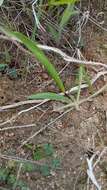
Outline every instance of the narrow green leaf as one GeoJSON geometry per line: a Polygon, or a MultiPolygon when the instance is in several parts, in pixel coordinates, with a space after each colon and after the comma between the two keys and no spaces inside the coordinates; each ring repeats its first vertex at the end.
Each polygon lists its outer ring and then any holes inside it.
{"type": "Polygon", "coordinates": [[[85,67],[83,71],[84,75],[84,80],[85,78],[87,85],[88,83],[89,89],[89,90],[93,95],[94,91],[93,87],[91,83],[90,77],[86,71],[85,72],[85,67]]]}
{"type": "Polygon", "coordinates": [[[54,28],[54,27],[48,24],[48,31],[52,36],[53,38],[57,43],[59,36],[58,30],[57,32],[54,28]]]}
{"type": "MultiPolygon", "coordinates": [[[[74,6],[70,4],[68,4],[63,13],[61,17],[60,27],[59,25],[61,31],[68,22],[71,16],[74,15],[74,10],[75,12],[74,7],[74,6]]],[[[77,12],[76,11],[76,13],[77,13],[77,12]]]]}
{"type": "Polygon", "coordinates": [[[61,80],[59,75],[55,68],[48,59],[45,55],[37,46],[36,42],[34,42],[26,36],[19,32],[13,32],[3,28],[4,27],[0,26],[0,30],[8,36],[24,44],[34,55],[40,63],[44,66],[48,73],[56,83],[59,88],[62,92],[65,92],[65,90],[62,80],[61,80]]]}
{"type": "Polygon", "coordinates": [[[54,6],[58,5],[59,7],[59,5],[70,4],[74,4],[78,1],[80,0],[50,0],[49,3],[49,5],[56,5],[54,6]]]}
{"type": "Polygon", "coordinates": [[[63,29],[65,26],[65,24],[66,26],[68,22],[72,15],[73,16],[75,14],[79,13],[78,12],[74,10],[74,4],[68,4],[64,11],[63,12],[61,16],[61,20],[59,26],[59,37],[61,37],[61,33],[63,29]]]}
{"type": "Polygon", "coordinates": [[[34,94],[30,96],[28,96],[28,99],[33,99],[31,100],[38,99],[46,99],[60,101],[68,103],[71,101],[70,99],[62,95],[50,92],[43,92],[45,93],[40,93],[34,94]]]}
{"type": "Polygon", "coordinates": [[[79,68],[79,73],[78,71],[79,77],[79,81],[77,82],[79,82],[77,96],[77,104],[79,101],[81,90],[81,86],[83,78],[83,71],[84,65],[81,64],[79,68]]]}
{"type": "Polygon", "coordinates": [[[11,56],[7,48],[5,46],[5,53],[4,51],[5,59],[6,63],[11,63],[11,56]]]}

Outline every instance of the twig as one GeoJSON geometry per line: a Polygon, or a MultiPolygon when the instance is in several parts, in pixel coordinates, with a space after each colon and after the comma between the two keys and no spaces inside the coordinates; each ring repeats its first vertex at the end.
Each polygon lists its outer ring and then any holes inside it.
{"type": "MultiPolygon", "coordinates": [[[[37,44],[38,47],[43,50],[52,51],[55,53],[59,54],[65,61],[78,64],[90,65],[97,66],[101,66],[107,69],[107,65],[103,63],[99,62],[91,61],[86,61],[77,59],[70,56],[65,53],[59,49],[54,47],[49,47],[51,46],[37,44]]],[[[16,38],[14,39],[11,37],[6,37],[2,35],[0,35],[0,39],[3,39],[11,41],[16,45],[19,47],[17,48],[19,48],[26,53],[30,55],[32,55],[32,53],[31,53],[25,49],[20,45],[17,43],[16,44],[17,39],[16,38]]]]}
{"type": "Polygon", "coordinates": [[[98,158],[94,164],[93,166],[95,169],[96,166],[100,161],[102,157],[107,151],[107,147],[104,147],[103,151],[102,151],[98,157],[98,158]]]}
{"type": "Polygon", "coordinates": [[[41,24],[40,23],[37,16],[35,9],[35,4],[36,4],[38,0],[33,0],[32,5],[32,10],[35,20],[36,24],[38,29],[41,29],[44,33],[45,31],[45,30],[41,24]]]}
{"type": "Polygon", "coordinates": [[[27,101],[22,101],[15,103],[14,103],[10,105],[1,106],[0,108],[0,112],[2,112],[4,110],[11,109],[21,106],[31,104],[41,103],[45,103],[48,101],[50,100],[45,100],[46,101],[44,102],[44,100],[26,100],[27,101]]]}
{"type": "Polygon", "coordinates": [[[46,101],[45,100],[40,103],[27,109],[23,110],[19,112],[14,116],[12,117],[8,120],[4,122],[0,123],[0,126],[2,126],[8,123],[12,123],[12,121],[16,119],[16,118],[22,114],[32,110],[40,106],[41,105],[43,105],[46,101]]]}
{"type": "Polygon", "coordinates": [[[94,154],[89,160],[87,157],[87,162],[88,166],[87,173],[90,180],[91,178],[92,183],[96,186],[97,190],[101,190],[101,187],[98,183],[95,177],[93,169],[93,161],[95,157],[97,154],[98,153],[94,154]]]}
{"type": "Polygon", "coordinates": [[[88,20],[95,24],[95,25],[104,31],[107,32],[107,28],[104,27],[99,23],[98,22],[95,18],[91,17],[89,13],[91,12],[88,11],[82,12],[79,8],[75,6],[76,10],[78,10],[80,14],[81,12],[84,17],[84,13],[86,17],[86,20],[88,16],[88,20]]]}
{"type": "Polygon", "coordinates": [[[8,130],[12,129],[10,130],[15,129],[21,129],[26,128],[35,127],[37,125],[35,124],[27,124],[29,125],[24,125],[16,126],[8,127],[0,128],[0,132],[8,130]]]}
{"type": "Polygon", "coordinates": [[[107,69],[107,65],[103,63],[99,62],[89,61],[80,60],[67,55],[67,54],[62,51],[61,50],[57,48],[44,45],[38,45],[40,44],[36,45],[43,50],[52,51],[60,55],[65,61],[74,63],[78,64],[91,65],[97,66],[101,66],[107,69]]]}
{"type": "Polygon", "coordinates": [[[38,161],[35,161],[22,158],[14,156],[11,156],[3,154],[0,153],[0,158],[7,160],[12,160],[16,161],[20,163],[20,162],[24,163],[28,163],[41,165],[43,164],[38,161]]]}
{"type": "Polygon", "coordinates": [[[101,187],[98,183],[95,177],[94,172],[95,171],[93,171],[96,166],[97,166],[100,161],[102,157],[107,151],[107,147],[104,147],[104,148],[100,154],[99,153],[100,152],[96,152],[90,159],[87,158],[88,169],[87,172],[89,179],[88,177],[88,182],[90,178],[92,182],[94,185],[95,185],[98,190],[101,190],[101,187]],[[94,164],[93,161],[96,155],[98,155],[99,154],[99,155],[96,161],[95,162],[94,164]]]}

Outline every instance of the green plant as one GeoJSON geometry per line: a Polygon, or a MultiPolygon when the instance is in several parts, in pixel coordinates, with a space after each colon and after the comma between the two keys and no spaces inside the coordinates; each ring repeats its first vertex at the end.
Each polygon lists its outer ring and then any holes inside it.
{"type": "Polygon", "coordinates": [[[63,13],[62,11],[61,15],[58,16],[58,31],[55,30],[54,27],[49,24],[48,25],[48,29],[52,36],[55,41],[59,43],[59,42],[61,38],[61,36],[65,26],[67,25],[71,17],[72,17],[78,14],[78,12],[79,11],[75,10],[74,6],[77,1],[78,3],[78,0],[70,0],[66,1],[62,0],[57,1],[55,0],[51,0],[50,2],[49,0],[49,5],[53,7],[54,6],[58,6],[60,8],[62,5],[63,7],[63,13]]]}
{"type": "Polygon", "coordinates": [[[78,70],[77,77],[78,75],[77,80],[78,87],[77,96],[77,104],[78,104],[80,96],[81,90],[81,85],[85,80],[85,83],[87,83],[89,87],[89,91],[93,94],[93,88],[91,82],[91,81],[88,74],[85,69],[84,65],[80,65],[79,69],[78,70]]]}
{"type": "Polygon", "coordinates": [[[59,158],[55,156],[55,151],[52,144],[48,143],[40,145],[39,145],[35,147],[35,149],[34,150],[33,145],[29,144],[26,144],[26,148],[30,149],[32,153],[32,156],[33,160],[38,161],[46,160],[45,161],[43,164],[35,164],[28,161],[24,162],[10,160],[10,162],[9,160],[5,169],[5,167],[1,167],[0,170],[0,182],[5,184],[9,186],[13,190],[15,185],[15,188],[19,188],[21,190],[30,190],[25,181],[19,179],[18,180],[16,176],[17,168],[18,168],[20,163],[22,163],[21,173],[22,171],[23,175],[25,172],[29,172],[29,174],[33,172],[38,172],[42,174],[44,176],[48,176],[50,175],[52,170],[55,170],[59,168],[61,164],[59,158]]]}
{"type": "Polygon", "coordinates": [[[78,73],[78,82],[79,82],[77,96],[77,104],[78,104],[80,96],[81,88],[81,86],[83,78],[83,72],[84,66],[82,65],[80,65],[78,73]]]}
{"type": "Polygon", "coordinates": [[[54,150],[52,144],[46,143],[48,144],[44,144],[41,146],[37,146],[33,152],[33,159],[36,160],[40,160],[49,156],[53,156],[54,152],[54,150]]]}
{"type": "Polygon", "coordinates": [[[33,41],[21,33],[19,32],[13,32],[4,28],[5,27],[0,26],[0,31],[6,35],[10,38],[12,38],[12,39],[24,44],[34,55],[42,64],[48,72],[49,74],[56,83],[59,88],[62,92],[65,92],[65,88],[62,81],[59,76],[59,75],[56,70],[55,68],[48,59],[45,55],[37,46],[36,42],[33,41]]]}
{"type": "Polygon", "coordinates": [[[67,5],[67,6],[64,10],[61,16],[61,20],[59,24],[59,37],[61,37],[61,35],[62,31],[67,24],[69,20],[71,17],[72,16],[78,14],[78,10],[77,12],[74,8],[75,1],[73,2],[72,3],[67,5]]]}
{"type": "Polygon", "coordinates": [[[46,92],[42,93],[38,93],[28,96],[28,99],[32,99],[30,100],[37,99],[46,99],[59,101],[67,103],[69,103],[71,100],[67,97],[63,95],[58,94],[50,92],[46,92]]]}
{"type": "Polygon", "coordinates": [[[23,166],[23,170],[27,172],[37,171],[41,173],[43,176],[47,176],[50,175],[51,171],[54,170],[58,169],[59,168],[61,163],[60,164],[60,160],[59,158],[54,156],[54,154],[55,152],[53,147],[52,144],[48,143],[45,144],[36,146],[34,150],[33,149],[33,145],[29,144],[26,145],[27,148],[31,150],[32,154],[33,160],[38,161],[43,160],[41,159],[46,159],[45,163],[40,165],[36,165],[29,163],[24,163],[23,166]]]}
{"type": "Polygon", "coordinates": [[[49,5],[53,5],[57,6],[67,4],[75,4],[73,3],[80,1],[78,0],[49,0],[49,5]]]}
{"type": "MultiPolygon", "coordinates": [[[[12,166],[12,168],[8,167],[7,168],[3,167],[1,167],[0,170],[0,180],[1,184],[2,182],[6,184],[10,187],[11,187],[12,190],[12,188],[16,182],[17,179],[14,173],[13,168],[12,166]]],[[[19,189],[21,190],[25,189],[26,190],[30,190],[27,186],[27,184],[21,180],[18,180],[16,186],[17,187],[21,188],[19,189]]]]}

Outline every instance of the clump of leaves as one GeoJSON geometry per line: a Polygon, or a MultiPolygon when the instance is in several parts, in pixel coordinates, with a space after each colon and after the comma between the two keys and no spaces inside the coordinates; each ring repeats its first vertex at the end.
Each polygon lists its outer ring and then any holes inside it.
{"type": "MultiPolygon", "coordinates": [[[[55,157],[55,152],[53,147],[52,144],[48,143],[45,144],[36,146],[36,147],[33,151],[33,145],[26,144],[28,145],[26,147],[31,149],[32,153],[32,156],[33,160],[40,161],[43,159],[47,160],[42,164],[35,164],[27,162],[23,162],[22,167],[22,171],[24,175],[24,172],[30,172],[28,173],[34,172],[38,172],[42,174],[44,176],[48,176],[50,175],[52,170],[55,170],[59,168],[61,163],[60,164],[60,159],[57,157],[55,157]]],[[[14,187],[14,183],[16,188],[20,188],[20,190],[30,190],[26,183],[23,181],[19,179],[17,181],[17,178],[15,174],[17,166],[18,166],[20,162],[18,161],[9,161],[7,166],[5,169],[4,167],[0,168],[0,182],[4,182],[3,183],[8,185],[12,187],[14,187]]]]}
{"type": "Polygon", "coordinates": [[[43,159],[46,159],[46,163],[44,164],[38,165],[30,164],[26,163],[28,164],[23,164],[23,167],[24,171],[30,172],[35,171],[36,171],[40,172],[43,176],[47,176],[50,175],[52,170],[55,170],[59,168],[60,166],[60,160],[59,158],[54,156],[54,152],[55,152],[53,147],[52,144],[47,143],[45,144],[36,146],[36,147],[33,151],[33,149],[32,145],[27,145],[27,148],[30,148],[32,152],[33,161],[34,160],[39,161],[43,159]],[[47,161],[48,159],[48,163],[47,161]]]}
{"type": "MultiPolygon", "coordinates": [[[[0,182],[1,182],[10,186],[11,187],[13,187],[16,182],[17,179],[16,178],[15,174],[14,174],[12,169],[9,167],[6,168],[2,167],[0,169],[0,182]]],[[[27,186],[27,184],[21,180],[18,180],[16,186],[17,187],[21,188],[19,189],[22,190],[30,190],[27,186]]]]}
{"type": "Polygon", "coordinates": [[[26,172],[38,172],[42,174],[44,176],[49,176],[50,175],[52,170],[55,170],[59,168],[61,164],[60,163],[60,159],[58,158],[51,158],[51,159],[50,163],[40,164],[42,165],[37,165],[30,163],[24,163],[23,166],[23,171],[26,172]]]}
{"type": "Polygon", "coordinates": [[[9,173],[9,171],[5,168],[0,168],[0,180],[1,182],[5,182],[9,173]]]}

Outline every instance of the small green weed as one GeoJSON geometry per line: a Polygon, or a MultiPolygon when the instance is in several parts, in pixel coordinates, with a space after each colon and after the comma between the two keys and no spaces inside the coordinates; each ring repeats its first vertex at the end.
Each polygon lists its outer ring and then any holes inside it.
{"type": "MultiPolygon", "coordinates": [[[[60,159],[57,157],[55,157],[55,152],[53,147],[52,144],[47,143],[45,144],[36,146],[34,150],[33,147],[33,145],[29,144],[26,145],[26,148],[31,150],[32,154],[32,156],[33,160],[38,161],[46,160],[44,164],[35,164],[28,162],[27,161],[22,163],[22,166],[21,171],[23,174],[27,172],[31,173],[33,172],[37,172],[41,173],[41,175],[45,176],[49,176],[50,175],[52,170],[56,170],[56,169],[60,168],[61,162],[60,164],[60,159]]],[[[4,184],[5,184],[10,187],[14,187],[14,185],[15,183],[15,187],[20,189],[21,190],[30,190],[25,181],[23,181],[19,179],[17,181],[16,172],[17,174],[17,169],[19,165],[22,162],[18,161],[9,161],[6,168],[5,167],[1,167],[0,170],[0,182],[4,184]]]]}
{"type": "Polygon", "coordinates": [[[32,156],[33,160],[37,161],[44,160],[45,158],[46,162],[47,163],[40,165],[24,164],[23,166],[25,171],[37,171],[39,172],[44,176],[50,175],[51,171],[51,170],[55,170],[60,167],[60,159],[57,157],[55,157],[55,152],[53,147],[52,144],[46,143],[46,144],[35,146],[37,147],[33,148],[33,145],[28,145],[30,144],[25,145],[27,148],[31,150],[32,154],[32,156]],[[47,161],[48,159],[48,163],[47,161]]]}
{"type": "MultiPolygon", "coordinates": [[[[8,168],[1,167],[0,170],[0,182],[4,184],[10,186],[8,187],[13,187],[16,182],[17,178],[16,180],[16,177],[14,173],[14,169],[13,171],[14,168],[12,168],[6,167],[8,168]]],[[[24,190],[30,190],[27,186],[27,184],[21,180],[18,180],[16,186],[18,188],[20,188],[20,190],[26,189],[24,190]]]]}

